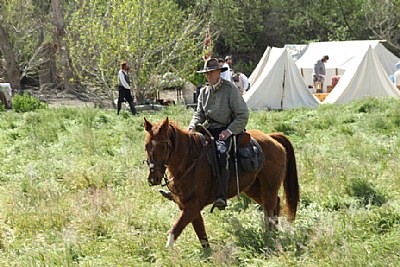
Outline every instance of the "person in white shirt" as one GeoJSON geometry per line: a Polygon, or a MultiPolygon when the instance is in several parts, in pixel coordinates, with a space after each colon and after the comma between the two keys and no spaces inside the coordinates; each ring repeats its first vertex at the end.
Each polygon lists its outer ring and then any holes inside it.
{"type": "Polygon", "coordinates": [[[128,102],[130,108],[133,115],[136,115],[137,113],[133,100],[133,95],[132,97],[130,83],[128,72],[130,68],[129,67],[128,62],[124,61],[121,64],[121,68],[118,73],[118,91],[119,93],[117,107],[117,114],[119,115],[121,108],[122,102],[128,102]]]}
{"type": "Polygon", "coordinates": [[[232,56],[229,55],[225,57],[225,61],[228,66],[231,73],[231,77],[233,77],[234,73],[235,73],[233,69],[233,65],[232,56]]]}
{"type": "Polygon", "coordinates": [[[233,82],[232,77],[231,71],[229,66],[225,61],[224,59],[220,58],[219,57],[218,61],[221,68],[226,68],[227,70],[223,72],[221,72],[220,76],[221,78],[231,82],[233,82]]]}
{"type": "Polygon", "coordinates": [[[247,92],[250,88],[250,86],[247,76],[242,73],[238,72],[233,75],[233,80],[235,84],[241,93],[242,95],[247,92]]]}

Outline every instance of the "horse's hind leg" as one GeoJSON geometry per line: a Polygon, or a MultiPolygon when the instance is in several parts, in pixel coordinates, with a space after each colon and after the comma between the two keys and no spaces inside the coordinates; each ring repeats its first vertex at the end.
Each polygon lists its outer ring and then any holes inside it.
{"type": "Polygon", "coordinates": [[[281,197],[277,196],[277,202],[276,207],[274,212],[274,216],[279,217],[280,215],[280,208],[281,210],[280,202],[280,198],[281,197]]]}
{"type": "Polygon", "coordinates": [[[259,175],[260,181],[260,191],[261,197],[264,213],[264,217],[265,229],[266,231],[275,229],[278,222],[278,217],[280,213],[280,199],[278,195],[279,189],[281,185],[283,179],[283,175],[279,172],[274,172],[276,173],[267,175],[266,173],[259,175]]]}
{"type": "Polygon", "coordinates": [[[276,194],[271,194],[271,199],[270,197],[267,204],[272,203],[271,204],[275,203],[275,207],[272,206],[274,205],[265,205],[264,203],[264,216],[265,230],[275,230],[278,223],[278,219],[280,214],[280,198],[277,193],[276,191],[276,194]]]}
{"type": "Polygon", "coordinates": [[[278,218],[280,214],[280,199],[278,195],[278,190],[273,190],[273,185],[271,184],[260,183],[260,179],[258,178],[253,185],[244,191],[244,193],[255,201],[263,207],[264,215],[264,221],[266,230],[274,229],[278,221],[277,217],[278,218]]]}
{"type": "Polygon", "coordinates": [[[207,248],[210,247],[208,240],[208,238],[206,232],[203,218],[201,214],[199,212],[199,216],[192,221],[192,224],[198,238],[203,248],[207,248]]]}

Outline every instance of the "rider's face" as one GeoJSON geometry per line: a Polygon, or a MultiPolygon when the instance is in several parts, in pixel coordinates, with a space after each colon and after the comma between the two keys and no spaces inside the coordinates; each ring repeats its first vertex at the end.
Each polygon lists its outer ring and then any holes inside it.
{"type": "Polygon", "coordinates": [[[217,83],[218,83],[220,76],[220,71],[218,70],[212,70],[214,71],[207,72],[206,71],[205,76],[208,82],[209,83],[213,85],[217,83]]]}

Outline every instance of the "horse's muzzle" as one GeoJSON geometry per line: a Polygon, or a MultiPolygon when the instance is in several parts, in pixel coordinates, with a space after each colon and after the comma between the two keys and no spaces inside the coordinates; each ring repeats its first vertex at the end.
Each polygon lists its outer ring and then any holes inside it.
{"type": "Polygon", "coordinates": [[[162,180],[162,178],[157,175],[155,175],[151,173],[150,173],[147,180],[148,180],[149,185],[152,186],[160,185],[162,180]]]}

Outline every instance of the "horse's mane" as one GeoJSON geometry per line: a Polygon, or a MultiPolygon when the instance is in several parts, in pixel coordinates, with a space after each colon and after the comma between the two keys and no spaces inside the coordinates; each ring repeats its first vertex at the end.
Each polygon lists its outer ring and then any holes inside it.
{"type": "Polygon", "coordinates": [[[172,132],[175,136],[175,148],[177,151],[178,147],[181,147],[185,150],[189,149],[189,154],[192,158],[193,155],[197,155],[200,151],[202,147],[202,143],[201,138],[199,134],[195,132],[189,132],[188,130],[180,128],[178,124],[179,123],[173,122],[175,121],[170,121],[169,124],[169,131],[173,131],[172,132]],[[181,146],[185,144],[188,146],[183,147],[181,146]]]}

